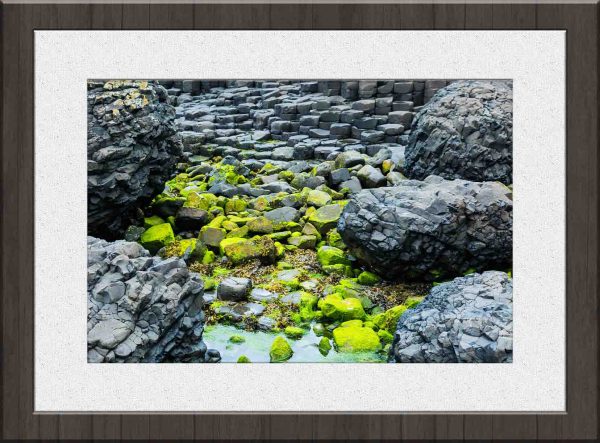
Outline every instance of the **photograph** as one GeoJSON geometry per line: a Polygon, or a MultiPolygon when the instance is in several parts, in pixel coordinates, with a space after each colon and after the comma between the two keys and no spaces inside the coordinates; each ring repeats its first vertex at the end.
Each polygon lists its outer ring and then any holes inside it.
{"type": "Polygon", "coordinates": [[[87,85],[87,363],[513,363],[513,83],[511,79],[155,79],[88,79],[87,85]]]}

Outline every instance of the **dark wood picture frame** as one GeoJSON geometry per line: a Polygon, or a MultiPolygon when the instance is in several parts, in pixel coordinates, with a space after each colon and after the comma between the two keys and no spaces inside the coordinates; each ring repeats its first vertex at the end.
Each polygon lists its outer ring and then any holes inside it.
{"type": "Polygon", "coordinates": [[[420,4],[14,4],[2,4],[2,120],[2,213],[0,219],[2,236],[1,273],[2,298],[0,319],[2,372],[0,401],[2,437],[6,439],[243,439],[473,439],[591,439],[598,439],[598,339],[598,264],[599,78],[600,8],[598,4],[485,4],[463,3],[444,4],[431,2],[420,4]],[[33,139],[33,30],[37,29],[460,29],[559,29],[567,31],[567,370],[567,413],[546,415],[437,414],[336,414],[128,415],[37,415],[33,409],[33,305],[34,148],[33,139]]]}

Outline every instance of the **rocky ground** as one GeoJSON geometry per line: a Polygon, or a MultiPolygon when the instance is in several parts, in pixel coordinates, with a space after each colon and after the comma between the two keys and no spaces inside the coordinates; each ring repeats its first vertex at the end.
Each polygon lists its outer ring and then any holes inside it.
{"type": "Polygon", "coordinates": [[[111,243],[92,237],[88,240],[88,361],[191,361],[200,362],[233,361],[302,361],[303,352],[316,361],[508,361],[512,360],[512,277],[502,272],[478,274],[486,270],[508,271],[512,257],[512,105],[511,84],[499,82],[393,81],[322,81],[150,82],[90,82],[89,89],[90,141],[88,145],[89,169],[90,233],[117,242],[111,243]],[[269,344],[262,352],[249,348],[259,333],[269,344]],[[206,349],[203,328],[215,348],[206,349]],[[427,326],[432,321],[438,325],[434,332],[427,326]],[[342,360],[326,360],[338,356],[351,356],[342,360]],[[439,283],[467,274],[451,283],[439,283]]]}

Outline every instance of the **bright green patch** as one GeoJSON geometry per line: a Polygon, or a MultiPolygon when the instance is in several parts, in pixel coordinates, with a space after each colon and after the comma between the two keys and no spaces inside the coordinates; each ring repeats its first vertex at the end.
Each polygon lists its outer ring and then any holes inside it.
{"type": "Polygon", "coordinates": [[[372,329],[364,327],[338,327],[333,332],[333,339],[336,347],[339,352],[371,352],[378,351],[381,347],[379,336],[372,329]]]}
{"type": "Polygon", "coordinates": [[[358,282],[363,285],[366,285],[371,286],[376,284],[380,282],[381,278],[375,274],[371,272],[367,271],[364,271],[359,274],[358,278],[358,282]]]}
{"type": "Polygon", "coordinates": [[[153,254],[163,247],[174,241],[174,234],[171,225],[167,223],[156,225],[148,229],[141,235],[140,242],[143,247],[147,249],[153,254]]]}
{"type": "Polygon", "coordinates": [[[298,339],[302,337],[304,335],[305,331],[301,328],[294,326],[289,326],[285,328],[284,333],[288,338],[294,339],[298,339]]]}
{"type": "Polygon", "coordinates": [[[277,336],[273,342],[269,354],[271,363],[283,362],[288,360],[293,356],[293,351],[287,340],[281,336],[277,336]]]}

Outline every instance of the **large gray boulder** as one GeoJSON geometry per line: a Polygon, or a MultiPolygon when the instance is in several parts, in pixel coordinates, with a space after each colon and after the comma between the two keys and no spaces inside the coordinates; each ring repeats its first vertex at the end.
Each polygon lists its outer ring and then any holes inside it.
{"type": "Polygon", "coordinates": [[[406,311],[399,320],[390,355],[392,361],[407,363],[411,362],[424,363],[434,362],[495,363],[512,362],[512,338],[513,334],[512,311],[512,280],[506,273],[495,271],[488,271],[481,274],[471,274],[434,287],[424,301],[413,310],[406,311]]]}
{"type": "Polygon", "coordinates": [[[401,181],[394,187],[365,190],[353,195],[344,209],[337,226],[344,242],[357,258],[390,280],[403,279],[437,280],[442,277],[461,275],[470,268],[481,269],[505,269],[511,265],[512,255],[512,193],[510,189],[498,182],[471,182],[463,180],[445,180],[436,176],[430,176],[425,181],[409,180],[401,181]]]}
{"type": "Polygon", "coordinates": [[[98,82],[89,81],[88,89],[88,233],[108,239],[118,238],[131,222],[140,216],[140,208],[148,204],[154,196],[162,191],[165,183],[171,176],[182,152],[182,146],[175,123],[175,109],[169,104],[166,90],[157,84],[143,81],[120,81],[98,82]]]}
{"type": "Polygon", "coordinates": [[[88,236],[88,362],[205,362],[206,347],[202,340],[204,316],[202,311],[203,301],[203,282],[199,275],[188,271],[184,261],[176,257],[164,260],[149,256],[148,251],[137,243],[123,241],[109,242],[88,236]]]}
{"type": "Polygon", "coordinates": [[[435,95],[414,118],[408,145],[405,151],[405,173],[409,178],[422,179],[432,174],[441,176],[448,179],[461,178],[474,181],[500,181],[506,184],[512,184],[512,123],[513,117],[512,86],[511,82],[486,80],[484,81],[462,81],[454,82],[439,91],[435,95]]]}

